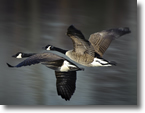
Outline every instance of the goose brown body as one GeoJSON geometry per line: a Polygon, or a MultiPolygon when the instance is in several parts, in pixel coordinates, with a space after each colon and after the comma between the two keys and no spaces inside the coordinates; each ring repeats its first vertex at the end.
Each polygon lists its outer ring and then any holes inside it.
{"type": "Polygon", "coordinates": [[[85,54],[81,55],[83,54],[75,54],[77,53],[72,50],[70,50],[66,52],[66,56],[67,56],[72,60],[82,65],[87,66],[91,66],[90,62],[91,64],[94,60],[94,57],[88,54],[83,53],[85,54]]]}

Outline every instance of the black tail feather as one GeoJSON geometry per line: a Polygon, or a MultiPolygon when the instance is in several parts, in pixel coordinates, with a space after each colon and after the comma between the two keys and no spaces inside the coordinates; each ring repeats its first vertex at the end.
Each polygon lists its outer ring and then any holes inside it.
{"type": "Polygon", "coordinates": [[[118,64],[114,61],[109,61],[109,64],[116,66],[118,64]]]}
{"type": "Polygon", "coordinates": [[[120,27],[122,28],[117,28],[106,30],[106,31],[114,34],[116,38],[120,37],[121,36],[132,32],[130,30],[128,27],[120,27]]]}
{"type": "Polygon", "coordinates": [[[130,29],[128,27],[124,27],[122,28],[118,28],[118,32],[120,32],[120,36],[121,36],[125,34],[131,33],[130,29]]]}
{"type": "Polygon", "coordinates": [[[13,66],[8,63],[6,63],[8,67],[11,67],[12,68],[16,66],[13,66]]]}

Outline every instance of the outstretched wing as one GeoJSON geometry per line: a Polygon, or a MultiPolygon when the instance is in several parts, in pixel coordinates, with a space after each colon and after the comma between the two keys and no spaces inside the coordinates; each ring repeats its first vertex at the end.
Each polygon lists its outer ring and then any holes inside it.
{"type": "Polygon", "coordinates": [[[71,97],[75,91],[76,85],[75,86],[76,82],[76,71],[62,72],[55,71],[56,79],[56,83],[57,91],[58,95],[59,95],[64,99],[67,101],[68,99],[69,101],[71,97]]]}
{"type": "Polygon", "coordinates": [[[91,46],[90,42],[87,40],[85,38],[81,31],[77,29],[72,25],[68,28],[67,33],[67,34],[72,40],[74,48],[73,50],[78,54],[81,54],[84,55],[82,54],[87,53],[93,56],[94,56],[94,51],[92,47],[91,46]]]}
{"type": "Polygon", "coordinates": [[[41,54],[36,54],[27,58],[27,59],[18,64],[19,65],[13,66],[7,63],[8,66],[11,67],[18,67],[27,66],[34,65],[40,63],[41,63],[47,66],[48,68],[50,64],[50,67],[52,65],[53,67],[54,63],[57,63],[54,61],[57,61],[59,66],[60,65],[61,65],[63,61],[63,58],[51,53],[43,53],[41,54]]]}
{"type": "Polygon", "coordinates": [[[113,39],[114,40],[116,38],[117,38],[125,34],[130,33],[130,32],[129,28],[125,27],[123,28],[117,28],[106,30],[104,30],[100,32],[95,33],[90,35],[89,41],[92,45],[94,48],[95,52],[96,52],[102,57],[105,52],[111,43],[113,39]]]}

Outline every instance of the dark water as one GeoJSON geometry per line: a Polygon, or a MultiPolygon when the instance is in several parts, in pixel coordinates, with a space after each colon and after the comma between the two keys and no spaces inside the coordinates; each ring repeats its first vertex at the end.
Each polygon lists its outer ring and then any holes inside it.
{"type": "MultiPolygon", "coordinates": [[[[137,7],[136,0],[63,0],[43,0],[39,1],[31,0],[7,0],[5,1],[0,1],[0,50],[1,54],[0,63],[0,104],[11,105],[35,105],[39,104],[44,105],[101,105],[107,104],[116,105],[130,105],[137,104],[137,22],[137,14],[137,7]],[[85,71],[77,72],[76,90],[70,101],[67,102],[57,95],[56,88],[56,81],[54,71],[42,65],[38,65],[16,69],[7,68],[6,62],[8,62],[15,65],[24,59],[15,59],[10,56],[20,51],[25,52],[44,52],[41,48],[46,45],[51,44],[66,49],[72,49],[72,42],[65,34],[68,26],[72,24],[81,30],[88,40],[89,35],[95,32],[110,28],[127,26],[131,29],[132,33],[124,36],[114,41],[105,53],[104,59],[116,61],[118,65],[114,67],[85,68],[85,71]]],[[[57,54],[62,56],[62,54],[57,54]]]]}

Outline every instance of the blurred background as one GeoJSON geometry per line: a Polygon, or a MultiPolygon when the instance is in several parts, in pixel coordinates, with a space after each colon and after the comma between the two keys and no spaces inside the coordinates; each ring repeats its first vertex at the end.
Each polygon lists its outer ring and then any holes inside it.
{"type": "MultiPolygon", "coordinates": [[[[0,2],[0,55],[1,53],[0,62],[0,104],[3,105],[136,105],[137,103],[137,29],[137,5],[136,0],[50,0],[4,0],[0,2]],[[15,65],[24,60],[22,59],[15,59],[10,57],[20,51],[28,53],[39,53],[43,52],[42,47],[49,44],[66,49],[72,49],[73,45],[71,39],[65,35],[68,27],[73,24],[76,28],[80,29],[87,39],[89,38],[90,34],[106,29],[120,27],[130,27],[131,33],[123,36],[116,40],[114,40],[104,55],[105,59],[117,62],[117,66],[109,67],[96,67],[94,68],[77,65],[86,69],[82,71],[77,72],[76,90],[70,101],[66,101],[57,95],[55,74],[53,70],[49,69],[42,65],[37,65],[18,68],[7,68],[6,62],[15,65]]],[[[56,52],[52,52],[65,57],[65,56],[56,52]]]]}

